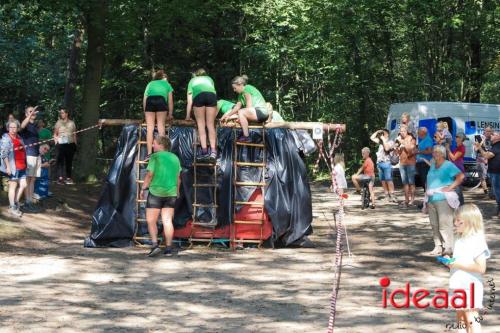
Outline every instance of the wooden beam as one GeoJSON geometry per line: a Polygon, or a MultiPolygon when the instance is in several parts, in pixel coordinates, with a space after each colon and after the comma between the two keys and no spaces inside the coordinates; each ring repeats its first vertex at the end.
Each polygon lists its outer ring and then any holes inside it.
{"type": "MultiPolygon", "coordinates": [[[[334,131],[338,128],[342,132],[346,131],[346,124],[337,124],[314,122],[269,122],[264,125],[265,128],[280,128],[293,129],[312,130],[316,127],[322,125],[324,131],[334,131]]],[[[102,126],[120,126],[133,124],[138,125],[142,124],[145,121],[138,119],[100,119],[99,122],[102,126]]],[[[167,121],[167,126],[195,127],[196,125],[194,120],[175,119],[171,121],[167,121]]],[[[218,122],[218,127],[235,128],[240,128],[239,123],[233,122],[222,123],[218,122]]]]}

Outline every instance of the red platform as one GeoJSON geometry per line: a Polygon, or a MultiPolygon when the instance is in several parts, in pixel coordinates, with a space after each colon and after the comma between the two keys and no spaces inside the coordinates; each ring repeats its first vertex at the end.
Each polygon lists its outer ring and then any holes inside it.
{"type": "MultiPolygon", "coordinates": [[[[256,224],[235,224],[235,239],[259,240],[261,233],[261,226],[256,224]]],[[[236,215],[235,219],[244,221],[257,220],[261,220],[261,208],[244,205],[236,215]]],[[[189,220],[185,227],[175,230],[174,237],[179,238],[188,238],[191,236],[192,220],[189,220]]],[[[266,211],[264,215],[263,235],[262,239],[267,240],[272,234],[272,225],[266,211]]],[[[214,239],[230,239],[230,226],[226,226],[215,230],[214,239]]],[[[212,229],[198,227],[193,236],[195,238],[212,238],[212,229]]],[[[263,201],[261,189],[257,189],[247,201],[263,201]]]]}

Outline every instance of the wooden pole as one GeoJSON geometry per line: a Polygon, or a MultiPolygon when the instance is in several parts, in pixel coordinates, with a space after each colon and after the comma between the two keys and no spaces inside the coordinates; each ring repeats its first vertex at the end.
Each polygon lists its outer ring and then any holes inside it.
{"type": "MultiPolygon", "coordinates": [[[[346,131],[346,124],[337,124],[314,122],[269,122],[264,125],[265,128],[278,128],[312,130],[318,126],[322,126],[324,131],[334,131],[338,128],[342,132],[346,131]]],[[[133,124],[138,125],[142,124],[144,120],[136,119],[100,119],[99,122],[102,126],[120,126],[133,124]]],[[[171,121],[167,121],[167,126],[195,127],[196,125],[194,120],[175,119],[171,121]]],[[[233,122],[221,123],[219,121],[218,127],[235,128],[240,128],[239,123],[233,122]]],[[[253,127],[251,123],[249,127],[253,127]]]]}

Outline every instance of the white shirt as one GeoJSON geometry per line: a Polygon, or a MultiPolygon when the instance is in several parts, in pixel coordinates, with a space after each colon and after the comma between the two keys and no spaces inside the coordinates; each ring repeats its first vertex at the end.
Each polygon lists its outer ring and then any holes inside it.
{"type": "MultiPolygon", "coordinates": [[[[475,259],[484,254],[487,260],[491,254],[489,250],[483,233],[479,233],[463,238],[457,238],[454,245],[453,254],[453,258],[458,262],[462,264],[473,264],[475,259]]],[[[451,289],[462,289],[469,291],[471,283],[474,283],[474,293],[475,291],[474,304],[474,308],[482,308],[483,290],[482,275],[479,273],[474,273],[468,272],[458,269],[452,269],[450,272],[449,287],[451,289]]],[[[470,299],[469,293],[467,293],[467,303],[470,299]]],[[[467,304],[468,308],[471,304],[467,304]]]]}
{"type": "Polygon", "coordinates": [[[341,164],[336,164],[334,168],[335,173],[335,177],[338,189],[339,188],[345,189],[347,188],[347,184],[345,176],[345,172],[341,164]]]}
{"type": "MultiPolygon", "coordinates": [[[[380,144],[378,148],[378,150],[376,154],[377,162],[378,163],[382,163],[384,162],[389,163],[390,161],[390,152],[386,152],[383,144],[380,144]]],[[[391,140],[388,140],[386,144],[390,147],[392,147],[394,144],[395,143],[391,140]]]]}

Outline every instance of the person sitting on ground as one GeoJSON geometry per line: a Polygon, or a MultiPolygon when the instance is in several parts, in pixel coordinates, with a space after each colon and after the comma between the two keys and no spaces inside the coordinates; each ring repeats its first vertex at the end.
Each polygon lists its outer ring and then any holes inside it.
{"type": "Polygon", "coordinates": [[[167,119],[173,119],[173,89],[168,80],[166,73],[162,70],[159,70],[154,73],[152,82],[151,80],[146,87],[143,98],[143,106],[147,127],[146,141],[147,145],[147,152],[146,161],[152,153],[152,148],[155,124],[156,123],[159,136],[165,136],[165,124],[167,119]]]}
{"type": "Polygon", "coordinates": [[[1,160],[0,171],[6,174],[9,178],[8,194],[9,204],[9,214],[15,217],[21,217],[22,215],[19,202],[23,194],[26,187],[26,153],[24,149],[24,143],[22,139],[18,134],[19,127],[19,123],[16,119],[15,121],[10,121],[7,125],[9,132],[4,134],[2,137],[0,145],[0,158],[1,160]]]}
{"type": "Polygon", "coordinates": [[[378,150],[376,154],[377,160],[377,166],[379,177],[383,187],[386,201],[391,200],[389,201],[397,202],[397,199],[394,193],[394,185],[392,179],[392,166],[390,162],[390,154],[392,150],[394,145],[393,141],[389,139],[389,132],[386,128],[375,132],[371,135],[370,139],[375,143],[379,144],[378,150]]]}
{"type": "Polygon", "coordinates": [[[69,114],[66,108],[61,106],[60,108],[59,115],[60,119],[56,123],[54,127],[54,140],[57,146],[57,153],[56,164],[57,168],[58,184],[63,185],[69,185],[74,184],[72,177],[72,171],[73,159],[76,151],[77,145],[76,126],[74,122],[69,118],[69,114]]]}
{"type": "Polygon", "coordinates": [[[192,78],[189,82],[187,90],[187,97],[186,120],[191,119],[191,109],[193,109],[196,121],[201,147],[201,153],[198,157],[199,160],[209,159],[215,161],[217,157],[217,142],[215,125],[215,121],[217,114],[217,97],[214,82],[210,76],[208,76],[205,70],[201,68],[194,73],[192,78]],[[208,137],[210,144],[210,152],[208,152],[207,145],[207,134],[206,129],[208,132],[208,137]]]}
{"type": "MultiPolygon", "coordinates": [[[[488,171],[488,159],[483,157],[476,148],[476,163],[481,186],[485,194],[488,194],[488,187],[487,183],[488,171]]],[[[491,139],[493,132],[492,128],[489,126],[484,129],[483,135],[477,136],[475,142],[478,142],[484,151],[490,151],[492,144],[491,139]]]]}
{"type": "Polygon", "coordinates": [[[39,212],[39,208],[33,203],[33,198],[36,178],[40,176],[41,170],[41,159],[40,161],[38,142],[39,140],[38,135],[38,127],[35,121],[38,114],[37,107],[28,106],[25,111],[25,118],[21,124],[21,129],[19,133],[22,138],[25,145],[27,167],[26,170],[26,176],[27,186],[25,190],[25,204],[23,208],[24,212],[39,212]]]}
{"type": "Polygon", "coordinates": [[[484,291],[482,277],[486,271],[486,261],[491,255],[487,245],[484,229],[482,214],[477,206],[472,204],[468,204],[461,207],[456,211],[454,219],[455,233],[455,240],[453,251],[453,262],[446,265],[450,268],[449,287],[450,290],[464,290],[466,295],[464,295],[467,302],[467,308],[458,308],[456,313],[458,324],[462,327],[466,327],[467,332],[480,332],[481,328],[480,321],[476,320],[479,316],[479,310],[483,308],[483,299],[484,291]],[[472,307],[469,301],[473,299],[474,307],[472,307]],[[471,291],[471,283],[475,287],[471,291]]]}
{"type": "Polygon", "coordinates": [[[51,147],[47,144],[42,144],[39,149],[40,153],[41,161],[41,172],[40,177],[37,177],[35,185],[35,189],[34,198],[38,200],[42,200],[52,195],[49,191],[49,168],[51,163],[56,162],[50,159],[49,151],[51,147]]]}
{"type": "Polygon", "coordinates": [[[416,165],[416,170],[420,178],[424,192],[426,188],[427,176],[430,166],[429,162],[432,158],[432,152],[433,144],[432,140],[428,134],[428,131],[426,127],[420,127],[418,131],[418,136],[419,140],[417,148],[416,165]]]}
{"type": "Polygon", "coordinates": [[[238,140],[240,142],[251,142],[249,135],[249,121],[255,121],[261,123],[267,121],[269,114],[269,110],[267,109],[266,102],[264,98],[258,89],[251,85],[247,84],[248,78],[246,75],[236,76],[232,81],[233,91],[239,94],[238,101],[231,111],[225,114],[221,119],[221,121],[227,121],[234,114],[238,113],[239,120],[243,133],[238,140]]]}
{"type": "Polygon", "coordinates": [[[489,151],[486,151],[480,143],[475,142],[475,149],[480,153],[482,157],[488,159],[488,174],[491,181],[492,191],[495,195],[497,206],[496,216],[500,218],[500,133],[494,133],[491,137],[492,145],[489,151]]]}
{"type": "Polygon", "coordinates": [[[157,222],[161,213],[163,225],[164,235],[166,242],[166,247],[164,254],[168,256],[173,254],[172,244],[174,231],[173,224],[174,209],[177,197],[179,193],[181,164],[178,157],[174,154],[168,151],[171,145],[169,138],[164,136],[155,138],[153,143],[155,152],[151,156],[147,167],[147,171],[140,194],[140,199],[144,201],[145,191],[149,190],[146,203],[146,217],[149,234],[152,240],[152,246],[148,256],[153,257],[161,252],[158,241],[158,233],[157,222]]]}
{"type": "Polygon", "coordinates": [[[340,153],[336,153],[334,157],[334,167],[336,186],[336,191],[339,196],[343,195],[345,189],[347,189],[347,182],[345,176],[345,170],[344,155],[340,153]]]}
{"type": "Polygon", "coordinates": [[[406,126],[408,133],[411,133],[414,137],[417,135],[417,131],[416,127],[414,123],[411,119],[410,115],[408,113],[404,112],[401,116],[400,121],[400,129],[402,126],[406,126]]]}
{"type": "Polygon", "coordinates": [[[452,163],[446,159],[446,149],[442,146],[434,146],[432,155],[433,159],[427,177],[426,195],[428,203],[427,206],[430,222],[432,228],[434,244],[434,248],[431,252],[432,255],[452,254],[453,240],[453,209],[458,208],[458,196],[454,193],[456,202],[454,202],[453,196],[445,194],[448,192],[453,192],[462,182],[464,178],[464,174],[452,163]]]}
{"type": "Polygon", "coordinates": [[[359,182],[363,180],[369,180],[368,186],[369,188],[371,204],[371,208],[373,209],[375,208],[374,181],[375,179],[374,164],[370,156],[370,150],[368,147],[364,147],[361,151],[362,155],[364,161],[363,164],[357,172],[357,173],[352,176],[352,181],[356,189],[356,193],[359,194],[361,193],[361,188],[359,182]]]}
{"type": "Polygon", "coordinates": [[[400,158],[399,169],[404,189],[405,197],[404,205],[407,207],[414,204],[415,194],[416,157],[416,140],[412,135],[408,133],[406,126],[401,126],[399,135],[396,141],[396,150],[400,158]]]}
{"type": "MultiPolygon", "coordinates": [[[[456,138],[456,146],[452,151],[448,146],[447,149],[448,159],[458,167],[462,173],[465,173],[464,158],[466,150],[464,145],[464,141],[468,138],[462,133],[457,133],[456,138]]],[[[464,198],[462,190],[462,185],[457,187],[457,193],[459,197],[460,203],[462,206],[464,203],[464,198]]]]}

